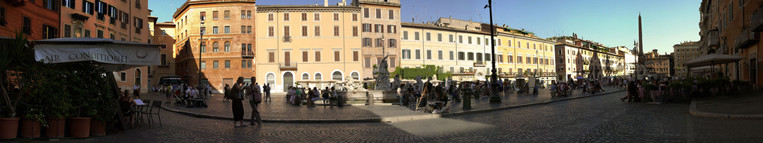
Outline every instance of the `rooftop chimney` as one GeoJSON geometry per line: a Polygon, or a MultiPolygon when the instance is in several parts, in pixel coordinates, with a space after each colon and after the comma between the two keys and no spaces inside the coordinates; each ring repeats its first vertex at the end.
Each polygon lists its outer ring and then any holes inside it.
{"type": "Polygon", "coordinates": [[[328,5],[328,0],[324,0],[324,7],[327,7],[328,5]]]}

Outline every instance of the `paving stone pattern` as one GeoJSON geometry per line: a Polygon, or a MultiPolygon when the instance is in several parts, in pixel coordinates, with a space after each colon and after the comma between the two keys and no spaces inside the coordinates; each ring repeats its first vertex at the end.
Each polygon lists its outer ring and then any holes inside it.
{"type": "MultiPolygon", "coordinates": [[[[264,120],[342,120],[365,119],[378,118],[380,117],[369,111],[350,106],[339,107],[323,106],[310,107],[302,106],[294,106],[285,102],[285,96],[276,94],[277,95],[272,95],[272,102],[264,102],[260,104],[258,110],[264,120]]],[[[232,109],[232,103],[223,103],[222,95],[214,95],[208,101],[208,108],[188,108],[184,106],[166,105],[164,106],[171,109],[184,111],[228,118],[233,118],[232,109]]],[[[251,108],[248,100],[244,100],[243,104],[245,113],[244,116],[248,120],[251,115],[251,108]]]]}
{"type": "Polygon", "coordinates": [[[534,106],[436,119],[389,123],[338,123],[334,124],[290,123],[267,123],[261,127],[248,127],[234,128],[232,121],[211,119],[197,118],[170,112],[163,112],[164,127],[140,128],[106,136],[72,140],[63,140],[63,142],[230,142],[763,142],[763,136],[759,136],[763,129],[763,123],[758,120],[730,120],[694,117],[688,114],[688,103],[667,103],[663,104],[623,103],[618,100],[626,93],[620,93],[552,103],[534,106]],[[465,122],[469,127],[460,127],[465,122]]]}
{"type": "Polygon", "coordinates": [[[763,115],[763,106],[761,106],[761,101],[763,101],[763,95],[759,92],[752,93],[743,95],[738,95],[730,97],[718,98],[720,97],[709,97],[706,99],[701,99],[697,100],[696,104],[697,110],[704,112],[724,114],[750,115],[763,115]]]}

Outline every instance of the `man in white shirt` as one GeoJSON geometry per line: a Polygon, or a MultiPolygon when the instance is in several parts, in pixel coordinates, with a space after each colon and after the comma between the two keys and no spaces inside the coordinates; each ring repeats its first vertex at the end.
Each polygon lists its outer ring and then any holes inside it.
{"type": "Polygon", "coordinates": [[[192,86],[188,86],[186,90],[185,89],[185,93],[184,97],[186,100],[186,105],[188,105],[188,104],[193,97],[192,96],[193,87],[192,86]]]}

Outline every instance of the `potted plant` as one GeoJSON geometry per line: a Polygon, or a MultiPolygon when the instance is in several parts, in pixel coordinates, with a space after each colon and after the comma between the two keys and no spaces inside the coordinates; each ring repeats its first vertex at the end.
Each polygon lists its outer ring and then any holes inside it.
{"type": "Polygon", "coordinates": [[[40,86],[38,90],[40,90],[40,96],[41,104],[43,107],[43,112],[46,117],[47,126],[46,131],[46,136],[49,137],[56,138],[63,137],[65,132],[65,119],[69,114],[72,107],[71,100],[67,91],[67,84],[65,81],[68,73],[49,69],[45,68],[40,69],[44,71],[42,75],[48,77],[39,79],[41,83],[45,83],[45,86],[40,86]]]}
{"type": "Polygon", "coordinates": [[[99,89],[97,95],[94,99],[93,108],[97,110],[91,121],[91,127],[90,131],[92,136],[102,136],[106,135],[106,127],[109,123],[113,123],[117,114],[118,110],[116,102],[118,101],[119,97],[114,91],[114,90],[109,82],[109,78],[105,76],[99,76],[97,82],[97,84],[93,84],[99,86],[95,89],[99,89]]]}
{"type": "Polygon", "coordinates": [[[81,62],[79,63],[74,63],[68,64],[67,68],[72,69],[68,71],[72,74],[67,80],[72,85],[81,85],[79,86],[69,86],[69,89],[73,105],[72,115],[69,119],[69,132],[72,137],[81,138],[89,137],[90,133],[90,128],[92,117],[96,115],[98,111],[96,106],[98,102],[97,100],[102,90],[105,90],[100,86],[109,85],[99,81],[104,80],[102,74],[103,72],[97,69],[93,64],[81,62]]]}
{"type": "Polygon", "coordinates": [[[22,137],[31,138],[35,138],[40,137],[41,131],[41,126],[47,126],[47,124],[45,120],[45,116],[42,111],[42,110],[37,107],[29,107],[25,112],[22,120],[21,121],[21,135],[22,137]]]}
{"type": "Polygon", "coordinates": [[[16,39],[4,40],[6,39],[0,40],[0,97],[2,101],[2,105],[3,109],[0,109],[0,135],[0,139],[14,139],[18,134],[19,119],[16,115],[17,106],[24,96],[30,89],[35,89],[28,86],[13,86],[16,85],[21,85],[18,79],[24,79],[17,74],[19,73],[23,73],[26,66],[35,63],[32,49],[27,47],[28,42],[25,37],[21,32],[17,32],[15,38],[16,39]],[[12,75],[17,80],[13,82],[10,81],[12,75]]]}

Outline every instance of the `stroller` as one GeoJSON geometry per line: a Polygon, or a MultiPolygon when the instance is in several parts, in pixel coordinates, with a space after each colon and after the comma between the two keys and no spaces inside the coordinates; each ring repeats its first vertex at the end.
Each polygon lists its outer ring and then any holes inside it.
{"type": "Polygon", "coordinates": [[[186,105],[187,101],[186,99],[179,96],[179,95],[176,94],[172,96],[176,97],[175,98],[175,102],[174,104],[179,106],[186,105]]]}

